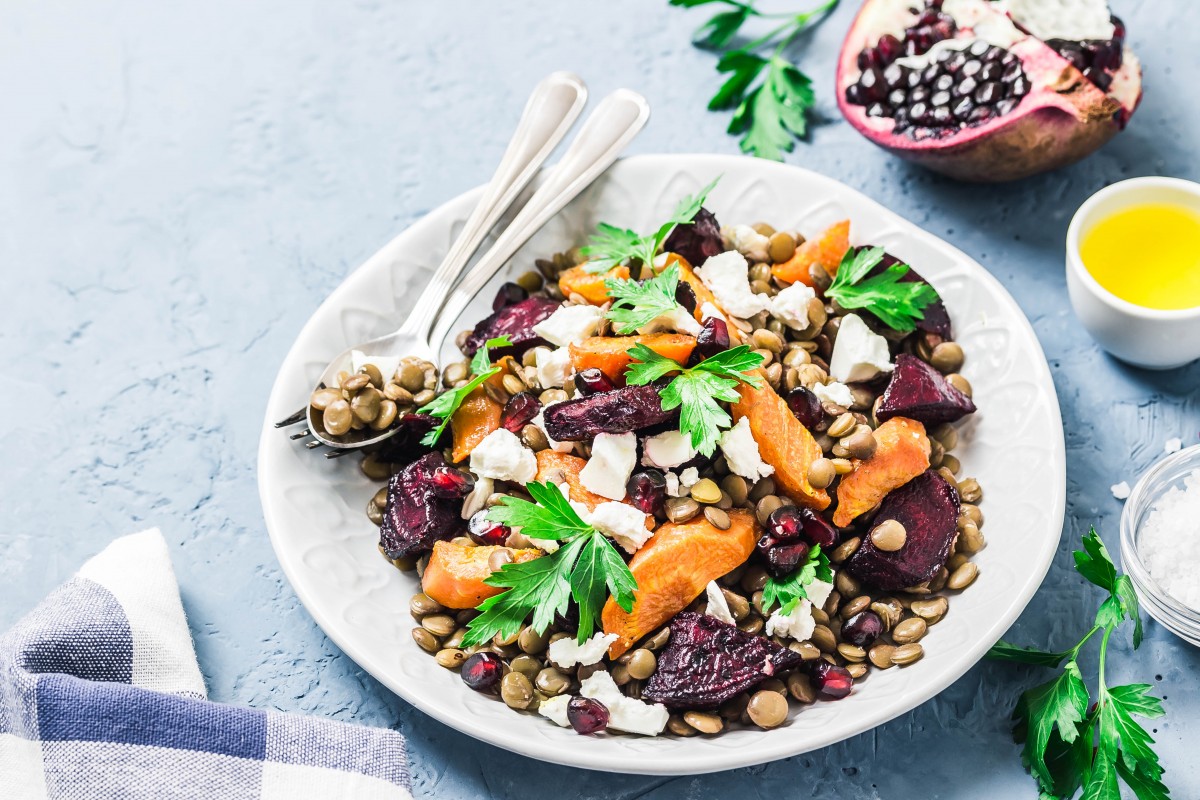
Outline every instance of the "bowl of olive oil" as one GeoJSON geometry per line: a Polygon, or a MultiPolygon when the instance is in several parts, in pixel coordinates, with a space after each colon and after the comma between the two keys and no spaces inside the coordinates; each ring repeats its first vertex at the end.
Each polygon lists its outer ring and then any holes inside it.
{"type": "Polygon", "coordinates": [[[1099,191],[1081,206],[1070,224],[1067,240],[1067,279],[1070,298],[1079,320],[1100,345],[1121,360],[1150,369],[1173,369],[1200,358],[1200,184],[1174,178],[1148,177],[1119,182],[1099,191]]]}

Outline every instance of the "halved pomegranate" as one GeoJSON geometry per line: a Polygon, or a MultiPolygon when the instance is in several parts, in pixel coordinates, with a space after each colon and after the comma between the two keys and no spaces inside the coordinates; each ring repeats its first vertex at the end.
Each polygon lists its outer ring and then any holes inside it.
{"type": "Polygon", "coordinates": [[[873,142],[906,159],[962,180],[994,182],[1018,179],[1072,163],[1095,151],[1126,125],[1141,99],[1141,65],[1125,44],[1125,26],[1109,12],[1106,0],[1061,0],[1052,4],[1033,0],[866,0],[842,47],[837,76],[838,104],[848,121],[873,142]]]}

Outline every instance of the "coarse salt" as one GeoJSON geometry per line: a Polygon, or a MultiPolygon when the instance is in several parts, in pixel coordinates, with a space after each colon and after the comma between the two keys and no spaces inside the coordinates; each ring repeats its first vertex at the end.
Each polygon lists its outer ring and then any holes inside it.
{"type": "Polygon", "coordinates": [[[1172,487],[1155,503],[1140,532],[1138,549],[1152,577],[1169,595],[1190,608],[1200,610],[1200,533],[1196,531],[1195,521],[1200,515],[1200,468],[1186,476],[1183,487],[1172,487]]]}

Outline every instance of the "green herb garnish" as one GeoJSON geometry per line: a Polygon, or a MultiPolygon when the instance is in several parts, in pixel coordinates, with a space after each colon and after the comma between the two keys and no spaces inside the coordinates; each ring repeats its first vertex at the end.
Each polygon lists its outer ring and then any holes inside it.
{"type": "Polygon", "coordinates": [[[624,611],[631,611],[636,583],[626,563],[606,537],[582,519],[556,486],[550,483],[530,482],[525,487],[536,503],[508,495],[488,512],[488,519],[521,530],[528,538],[560,542],[561,546],[554,552],[527,562],[506,564],[484,580],[488,585],[507,588],[505,592],[487,599],[477,607],[481,614],[469,622],[463,647],[486,643],[498,634],[503,638],[514,636],[531,614],[533,628],[540,633],[544,632],[558,615],[565,614],[572,598],[579,608],[578,642],[582,642],[591,636],[608,593],[624,611]]]}
{"type": "Polygon", "coordinates": [[[605,279],[605,285],[608,296],[614,300],[605,316],[613,322],[615,331],[623,335],[636,332],[638,328],[648,324],[659,316],[672,312],[679,306],[675,295],[680,273],[677,264],[672,263],[659,274],[642,282],[629,279],[605,279]]]}
{"type": "Polygon", "coordinates": [[[717,401],[736,402],[740,399],[737,388],[740,381],[759,388],[763,380],[752,372],[762,364],[763,357],[755,353],[746,345],[741,345],[709,357],[693,367],[687,368],[640,343],[626,351],[637,361],[627,368],[627,384],[644,386],[673,372],[679,372],[660,392],[663,411],[681,408],[680,431],[690,437],[692,446],[707,457],[714,452],[721,430],[729,428],[732,419],[717,401]]]}
{"type": "Polygon", "coordinates": [[[809,599],[808,590],[812,583],[818,580],[832,584],[833,576],[829,559],[821,550],[820,545],[815,545],[808,554],[805,563],[783,578],[769,577],[763,588],[762,607],[764,612],[768,612],[777,605],[781,608],[780,613],[785,616],[791,613],[802,599],[809,599]]]}
{"type": "Polygon", "coordinates": [[[441,419],[440,424],[422,437],[421,443],[426,446],[435,446],[453,415],[468,395],[485,381],[499,372],[501,368],[491,366],[490,348],[513,346],[508,336],[500,336],[486,341],[471,360],[470,365],[474,377],[461,387],[448,390],[417,410],[420,413],[428,414],[441,419]]]}
{"type": "Polygon", "coordinates": [[[727,132],[741,137],[741,150],[767,159],[782,160],[782,154],[794,150],[794,139],[807,136],[809,112],[815,103],[810,80],[784,54],[797,36],[838,4],[838,0],[829,0],[813,10],[799,13],[764,13],[755,8],[752,0],[670,0],[670,4],[687,8],[718,3],[729,8],[714,15],[696,31],[692,42],[699,47],[725,51],[717,64],[718,72],[730,75],[709,102],[709,110],[735,109],[727,132]],[[726,49],[745,22],[752,18],[785,20],[764,35],[737,48],[726,49]],[[768,55],[758,54],[773,44],[774,50],[768,55]]]}
{"type": "Polygon", "coordinates": [[[700,210],[708,195],[720,180],[719,176],[695,195],[686,196],[680,201],[671,217],[654,232],[644,236],[632,230],[621,228],[602,222],[598,225],[598,233],[590,238],[589,244],[580,250],[588,259],[583,270],[592,274],[603,273],[618,265],[639,261],[644,264],[652,264],[661,246],[677,225],[689,224],[700,210]]]}
{"type": "Polygon", "coordinates": [[[1015,740],[1023,744],[1022,761],[1036,780],[1043,798],[1071,798],[1082,788],[1084,800],[1121,800],[1119,780],[1124,782],[1140,800],[1168,800],[1169,791],[1162,781],[1164,771],[1151,747],[1155,740],[1133,717],[1153,719],[1165,714],[1161,700],[1150,695],[1151,685],[1142,684],[1108,687],[1105,682],[1106,654],[1111,634],[1126,620],[1134,622],[1132,639],[1135,650],[1141,643],[1142,633],[1138,602],[1128,575],[1119,575],[1105,547],[1093,528],[1083,540],[1083,550],[1074,553],[1076,571],[1109,594],[1098,609],[1093,627],[1072,648],[1059,652],[1034,651],[1001,641],[988,654],[989,658],[1054,668],[1066,661],[1061,675],[1022,694],[1013,713],[1015,740]],[[1098,673],[1098,693],[1093,705],[1076,659],[1081,649],[1097,633],[1101,633],[1098,673]]]}
{"type": "Polygon", "coordinates": [[[887,326],[901,333],[908,333],[914,331],[916,321],[923,319],[925,309],[939,298],[933,287],[923,281],[901,281],[910,270],[907,264],[896,264],[873,276],[866,276],[881,263],[885,253],[883,248],[873,247],[847,251],[830,286],[824,293],[844,308],[866,310],[874,315],[887,326]]]}

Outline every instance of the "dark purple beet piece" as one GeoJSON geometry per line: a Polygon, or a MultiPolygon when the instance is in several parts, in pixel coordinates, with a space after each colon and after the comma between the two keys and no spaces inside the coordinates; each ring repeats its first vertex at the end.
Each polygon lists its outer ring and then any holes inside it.
{"type": "Polygon", "coordinates": [[[629,386],[553,404],[544,410],[545,431],[555,441],[579,441],[589,439],[600,433],[622,433],[637,430],[678,418],[678,410],[664,412],[657,385],[629,386]]]}
{"type": "MultiPolygon", "coordinates": [[[[380,444],[377,455],[380,460],[394,464],[407,465],[434,449],[421,443],[421,438],[438,426],[439,420],[428,414],[409,413],[403,416],[397,421],[397,432],[380,444]]],[[[446,438],[448,427],[442,438],[446,438]]]]}
{"type": "Polygon", "coordinates": [[[675,616],[670,624],[671,633],[666,649],[660,654],[656,670],[644,687],[643,698],[676,709],[713,709],[730,698],[753,687],[762,681],[800,663],[799,654],[775,644],[765,637],[747,633],[712,617],[691,612],[683,612],[675,616]]]}
{"type": "Polygon", "coordinates": [[[904,526],[908,536],[905,545],[896,552],[884,552],[875,547],[869,535],[864,537],[861,545],[845,564],[851,575],[884,591],[895,591],[919,584],[932,578],[946,562],[955,536],[960,504],[958,492],[935,471],[929,470],[888,495],[881,504],[872,525],[877,526],[886,520],[895,520],[904,526]]]}
{"type": "Polygon", "coordinates": [[[512,343],[512,347],[498,348],[491,351],[493,359],[522,352],[545,342],[533,332],[533,327],[547,318],[562,304],[558,301],[543,297],[531,297],[522,301],[501,308],[479,322],[464,345],[464,354],[471,356],[489,339],[507,335],[512,343]]]}
{"type": "Polygon", "coordinates": [[[516,283],[510,282],[506,282],[499,289],[493,301],[493,311],[498,311],[502,308],[518,303],[524,300],[528,297],[528,291],[516,283]]]}
{"type": "Polygon", "coordinates": [[[724,246],[719,224],[714,215],[705,208],[701,208],[690,224],[676,226],[666,240],[663,247],[664,251],[676,253],[684,258],[694,267],[702,266],[707,259],[724,251],[724,246]]]}
{"type": "Polygon", "coordinates": [[[896,359],[896,365],[876,412],[879,422],[898,416],[910,418],[928,425],[956,421],[976,411],[973,401],[949,383],[936,369],[919,358],[908,354],[899,354],[896,359]]]}
{"type": "Polygon", "coordinates": [[[675,294],[676,302],[686,310],[690,314],[694,314],[697,307],[697,298],[694,290],[690,283],[680,280],[676,286],[675,294]]]}
{"type": "Polygon", "coordinates": [[[380,527],[380,546],[389,559],[419,555],[431,549],[435,541],[451,539],[464,526],[460,514],[463,498],[471,488],[469,480],[455,481],[448,473],[449,468],[440,452],[432,452],[411,463],[390,479],[383,521],[380,527]]]}

